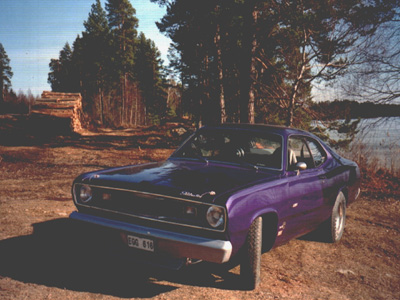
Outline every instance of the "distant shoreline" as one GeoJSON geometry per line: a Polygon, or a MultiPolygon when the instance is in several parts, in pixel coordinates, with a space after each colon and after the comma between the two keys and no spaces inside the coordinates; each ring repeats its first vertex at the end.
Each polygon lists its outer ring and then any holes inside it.
{"type": "Polygon", "coordinates": [[[320,113],[321,120],[330,120],[345,119],[347,120],[360,118],[365,119],[385,117],[400,117],[400,104],[390,104],[369,102],[361,102],[346,100],[336,100],[332,102],[330,101],[319,102],[312,105],[313,110],[320,113]]]}

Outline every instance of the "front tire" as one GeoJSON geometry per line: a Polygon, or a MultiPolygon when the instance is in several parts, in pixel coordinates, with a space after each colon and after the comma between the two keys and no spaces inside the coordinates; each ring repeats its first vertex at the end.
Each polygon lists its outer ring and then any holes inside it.
{"type": "Polygon", "coordinates": [[[240,274],[244,283],[246,288],[253,290],[258,286],[260,281],[261,265],[262,243],[262,217],[257,217],[253,222],[250,227],[245,246],[243,256],[241,261],[240,270],[240,274]]]}
{"type": "Polygon", "coordinates": [[[329,241],[333,243],[338,242],[342,237],[344,230],[345,226],[346,214],[346,199],[343,193],[344,192],[340,192],[337,197],[334,206],[332,210],[332,214],[330,220],[329,228],[328,226],[329,241]]]}

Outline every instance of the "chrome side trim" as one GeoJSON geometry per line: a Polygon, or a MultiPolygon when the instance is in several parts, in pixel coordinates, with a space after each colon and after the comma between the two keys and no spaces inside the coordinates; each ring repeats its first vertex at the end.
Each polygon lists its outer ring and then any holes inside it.
{"type": "Polygon", "coordinates": [[[226,210],[224,206],[216,205],[192,200],[165,195],[157,194],[133,190],[101,186],[94,185],[82,183],[75,183],[73,187],[73,195],[74,201],[77,206],[80,206],[101,211],[115,213],[126,216],[137,218],[139,219],[153,221],[166,224],[178,225],[186,227],[199,229],[216,232],[223,232],[226,230],[227,216],[226,210]],[[221,229],[210,228],[180,223],[163,220],[153,218],[139,215],[126,213],[114,210],[106,209],[81,203],[77,201],[76,190],[75,185],[87,185],[94,188],[112,190],[127,192],[139,195],[139,197],[144,195],[146,197],[158,197],[170,199],[185,202],[194,203],[198,205],[210,206],[214,206],[221,207],[224,212],[224,227],[221,229]]]}
{"type": "Polygon", "coordinates": [[[156,243],[157,251],[162,253],[166,253],[175,257],[198,259],[216,263],[223,263],[229,261],[232,253],[232,245],[229,241],[209,239],[201,237],[195,236],[157,229],[104,218],[81,213],[76,211],[72,213],[69,218],[109,228],[123,232],[128,233],[136,234],[147,238],[154,239],[156,243]]]}

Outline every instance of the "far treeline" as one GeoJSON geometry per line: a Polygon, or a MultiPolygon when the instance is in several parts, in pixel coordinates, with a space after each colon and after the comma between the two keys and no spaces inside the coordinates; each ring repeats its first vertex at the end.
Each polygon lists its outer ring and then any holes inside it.
{"type": "Polygon", "coordinates": [[[320,120],[336,120],[340,119],[348,121],[361,118],[368,118],[391,117],[400,117],[400,105],[396,104],[375,103],[369,101],[365,102],[361,102],[346,100],[336,100],[334,101],[327,101],[315,103],[312,106],[312,110],[318,115],[320,120]]]}
{"type": "MultiPolygon", "coordinates": [[[[370,43],[386,24],[391,30],[385,32],[397,32],[400,0],[309,0],[305,1],[209,0],[196,1],[186,0],[149,0],[166,8],[166,14],[157,24],[160,31],[172,40],[169,55],[170,67],[164,67],[158,50],[153,42],[137,31],[139,21],[130,0],[106,0],[104,10],[99,0],[95,0],[84,26],[85,30],[77,37],[71,46],[67,42],[57,58],[51,60],[48,80],[53,91],[82,93],[85,114],[92,125],[113,127],[156,124],[174,117],[187,117],[198,125],[229,122],[278,124],[308,129],[312,121],[320,118],[319,114],[324,108],[333,109],[326,103],[315,104],[312,99],[312,87],[315,83],[324,84],[340,79],[348,70],[363,65],[370,65],[370,43]]],[[[350,110],[349,117],[354,117],[357,104],[336,104],[335,108],[350,110]]],[[[388,41],[387,49],[395,49],[399,46],[388,41]]],[[[375,71],[378,56],[373,55],[375,71]]],[[[393,66],[391,60],[379,62],[393,66]]],[[[340,119],[344,112],[338,111],[337,115],[340,119]]],[[[389,52],[376,49],[382,55],[389,52]]],[[[370,69],[366,69],[367,75],[371,78],[370,69]]],[[[360,104],[361,110],[368,104],[360,104]]],[[[395,34],[392,39],[396,42],[395,34]]]]}

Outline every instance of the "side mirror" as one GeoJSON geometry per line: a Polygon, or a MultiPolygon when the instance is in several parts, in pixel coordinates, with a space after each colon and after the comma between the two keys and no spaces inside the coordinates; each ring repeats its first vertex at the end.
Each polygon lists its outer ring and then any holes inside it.
{"type": "Polygon", "coordinates": [[[307,169],[307,164],[304,162],[299,162],[295,165],[295,169],[299,171],[303,171],[307,169]]]}

